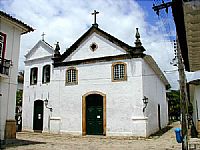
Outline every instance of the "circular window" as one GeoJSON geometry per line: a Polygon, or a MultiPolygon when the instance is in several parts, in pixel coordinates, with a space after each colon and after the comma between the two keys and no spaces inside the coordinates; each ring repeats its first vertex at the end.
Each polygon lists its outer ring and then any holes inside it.
{"type": "Polygon", "coordinates": [[[96,43],[92,43],[90,46],[90,49],[94,52],[98,47],[96,43]]]}

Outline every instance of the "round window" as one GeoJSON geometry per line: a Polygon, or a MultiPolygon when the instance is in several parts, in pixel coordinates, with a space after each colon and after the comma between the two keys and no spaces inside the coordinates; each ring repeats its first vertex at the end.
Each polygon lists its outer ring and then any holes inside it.
{"type": "Polygon", "coordinates": [[[90,46],[90,49],[94,52],[98,47],[96,43],[92,43],[90,46]]]}

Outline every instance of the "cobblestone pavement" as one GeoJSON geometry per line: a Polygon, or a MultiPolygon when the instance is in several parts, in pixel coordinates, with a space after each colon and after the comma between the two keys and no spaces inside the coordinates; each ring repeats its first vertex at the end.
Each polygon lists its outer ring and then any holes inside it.
{"type": "Polygon", "coordinates": [[[117,137],[95,136],[74,136],[66,134],[57,134],[39,133],[21,132],[17,134],[17,139],[19,140],[18,145],[20,146],[14,146],[8,147],[5,149],[10,150],[134,150],[180,150],[181,148],[181,144],[178,144],[176,141],[174,132],[174,128],[179,126],[178,122],[172,124],[172,128],[165,133],[160,136],[153,136],[146,139],[137,139],[133,137],[117,137]]]}

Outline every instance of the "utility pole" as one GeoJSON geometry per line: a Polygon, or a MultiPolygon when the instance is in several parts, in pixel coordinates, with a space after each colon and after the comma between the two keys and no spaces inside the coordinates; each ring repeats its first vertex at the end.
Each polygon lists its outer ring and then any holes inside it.
{"type": "MultiPolygon", "coordinates": [[[[182,58],[181,51],[178,39],[177,40],[177,56],[179,77],[180,93],[180,100],[181,118],[181,132],[183,140],[182,141],[182,150],[188,150],[188,100],[186,86],[186,76],[185,76],[183,60],[182,58]]],[[[152,9],[155,11],[158,16],[159,16],[159,12],[161,9],[165,9],[167,14],[168,12],[168,7],[171,7],[173,2],[169,2],[165,3],[164,0],[162,0],[162,4],[161,4],[157,6],[153,5],[152,9]]]]}
{"type": "Polygon", "coordinates": [[[184,70],[184,66],[180,48],[178,38],[177,41],[177,51],[178,67],[179,77],[180,93],[180,100],[181,116],[181,131],[183,140],[182,141],[182,150],[188,150],[188,101],[186,85],[186,79],[184,70]]]}
{"type": "Polygon", "coordinates": [[[156,6],[154,3],[152,8],[156,13],[159,17],[159,12],[160,10],[165,8],[166,13],[168,13],[168,7],[171,7],[172,3],[173,2],[169,2],[165,3],[164,0],[162,0],[162,4],[156,6]]]}

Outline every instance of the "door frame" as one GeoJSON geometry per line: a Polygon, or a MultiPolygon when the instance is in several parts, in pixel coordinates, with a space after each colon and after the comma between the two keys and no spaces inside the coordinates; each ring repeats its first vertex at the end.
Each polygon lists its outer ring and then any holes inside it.
{"type": "Polygon", "coordinates": [[[161,129],[161,118],[160,113],[161,115],[161,111],[160,107],[161,109],[160,104],[158,104],[158,126],[160,131],[161,129]]]}
{"type": "Polygon", "coordinates": [[[103,98],[103,135],[106,135],[106,95],[104,93],[96,91],[92,91],[90,92],[89,92],[83,95],[82,98],[82,134],[83,136],[86,135],[86,97],[92,94],[97,94],[102,96],[103,98]]]}
{"type": "Polygon", "coordinates": [[[44,101],[42,100],[38,100],[40,99],[34,101],[33,117],[33,128],[34,132],[42,132],[43,131],[44,123],[44,101]],[[34,129],[36,124],[35,119],[37,116],[35,116],[35,111],[37,110],[35,110],[37,106],[41,106],[42,108],[42,120],[41,118],[42,125],[42,129],[40,130],[36,130],[34,129]],[[36,103],[40,103],[43,105],[37,105],[36,107],[36,103]]]}

